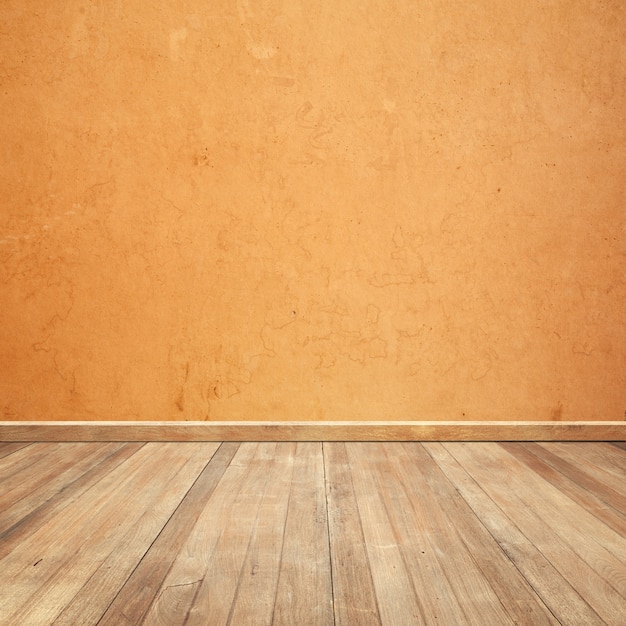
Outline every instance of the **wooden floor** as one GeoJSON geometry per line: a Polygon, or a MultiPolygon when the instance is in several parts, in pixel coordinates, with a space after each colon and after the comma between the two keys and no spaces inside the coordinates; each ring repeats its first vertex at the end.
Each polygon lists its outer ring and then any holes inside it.
{"type": "Polygon", "coordinates": [[[445,625],[563,624],[567,625],[626,624],[626,445],[615,443],[265,443],[0,443],[0,623],[9,626],[35,624],[99,625],[153,624],[173,625],[268,624],[303,625],[436,624],[445,625]]]}

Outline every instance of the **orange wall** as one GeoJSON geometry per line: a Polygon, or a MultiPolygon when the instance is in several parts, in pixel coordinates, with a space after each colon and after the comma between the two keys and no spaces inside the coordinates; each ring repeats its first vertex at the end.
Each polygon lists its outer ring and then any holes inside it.
{"type": "Polygon", "coordinates": [[[3,0],[0,42],[0,419],[233,420],[396,419],[623,419],[626,403],[624,237],[626,4],[622,0],[448,1],[265,0],[121,2],[3,0]]]}

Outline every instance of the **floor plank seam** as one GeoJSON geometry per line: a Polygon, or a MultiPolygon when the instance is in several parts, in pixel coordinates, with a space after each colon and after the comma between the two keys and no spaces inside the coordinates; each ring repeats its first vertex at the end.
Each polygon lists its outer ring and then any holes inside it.
{"type": "Polygon", "coordinates": [[[333,555],[331,539],[330,517],[329,494],[330,487],[327,476],[327,457],[326,442],[321,442],[322,454],[322,461],[325,503],[326,507],[326,528],[328,540],[328,552],[330,564],[330,579],[331,601],[333,622],[332,626],[336,626],[335,597],[335,589],[333,561],[333,555]]]}
{"type": "Polygon", "coordinates": [[[241,563],[239,574],[233,597],[225,625],[226,626],[230,626],[231,625],[235,609],[236,602],[240,592],[241,586],[244,576],[245,569],[258,530],[258,524],[263,504],[266,498],[266,492],[271,472],[267,471],[265,475],[265,479],[263,485],[263,494],[257,508],[255,518],[247,545],[245,555],[241,563]]]}
{"type": "MultiPolygon", "coordinates": [[[[141,570],[155,546],[165,537],[167,532],[174,524],[190,494],[209,470],[212,464],[223,450],[228,450],[222,455],[227,457],[224,461],[224,466],[210,493],[206,494],[208,500],[212,492],[218,484],[221,477],[228,467],[236,451],[239,447],[240,443],[221,443],[211,456],[189,488],[183,495],[174,510],[136,564],[123,585],[119,589],[96,624],[101,623],[115,606],[119,599],[125,591],[127,585],[141,570]],[[234,450],[230,451],[234,446],[234,450]]],[[[142,624],[149,609],[154,599],[154,596],[151,601],[142,612],[141,616],[137,624],[142,624]]],[[[157,593],[171,568],[171,561],[155,592],[157,593]]]]}
{"type": "MultiPolygon", "coordinates": [[[[530,589],[534,592],[537,602],[560,623],[553,611],[545,603],[541,596],[528,579],[523,572],[511,558],[499,541],[492,533],[488,527],[454,483],[438,464],[426,446],[423,446],[438,469],[451,488],[466,506],[468,511],[471,511],[473,522],[483,530],[497,548],[499,552],[502,556],[526,583],[530,589]]],[[[458,538],[465,546],[476,567],[480,570],[487,580],[487,573],[482,565],[476,558],[471,548],[466,541],[462,534],[458,533],[458,538]]],[[[499,600],[503,611],[510,617],[512,622],[516,623],[514,617],[507,608],[493,584],[489,583],[494,594],[499,600]]]]}
{"type": "Polygon", "coordinates": [[[0,510],[4,554],[0,552],[0,626],[89,623],[104,626],[240,624],[341,626],[387,624],[487,624],[531,626],[607,625],[621,623],[626,609],[626,484],[620,480],[626,470],[626,449],[608,443],[512,442],[280,442],[97,443],[0,444],[0,510]]]}
{"type": "MultiPolygon", "coordinates": [[[[531,579],[530,580],[510,552],[502,543],[500,539],[493,533],[482,517],[459,490],[461,496],[467,504],[474,516],[490,535],[493,541],[518,573],[528,584],[542,604],[554,617],[563,626],[569,626],[560,620],[554,610],[546,600],[543,593],[531,579]]],[[[462,462],[457,459],[452,452],[448,450],[448,452],[471,482],[482,492],[484,498],[488,499],[491,503],[517,532],[525,538],[541,556],[547,563],[549,560],[543,553],[526,535],[502,508],[485,491],[475,478],[468,473],[464,467],[462,462]]],[[[567,579],[563,578],[563,580],[572,590],[576,595],[580,596],[567,579]]],[[[594,613],[592,607],[587,604],[590,610],[594,613]]]]}
{"type": "Polygon", "coordinates": [[[277,600],[281,577],[283,570],[282,566],[285,543],[286,533],[285,531],[287,527],[292,499],[293,493],[293,478],[295,470],[295,459],[297,456],[298,443],[295,444],[294,461],[292,465],[291,478],[286,507],[286,512],[281,540],[279,564],[278,572],[271,615],[270,620],[270,624],[274,625],[277,600]]]}
{"type": "MultiPolygon", "coordinates": [[[[352,469],[347,452],[347,444],[343,442],[344,449],[346,449],[346,458],[348,463],[352,492],[355,498],[358,514],[361,537],[364,538],[363,520],[361,510],[359,506],[358,498],[356,498],[356,494],[354,486],[354,482],[352,473],[352,469]]],[[[382,622],[379,597],[376,591],[376,587],[371,573],[372,571],[371,562],[369,552],[366,546],[365,553],[367,560],[367,568],[370,575],[372,586],[374,590],[374,595],[379,623],[382,626],[382,622]]]]}

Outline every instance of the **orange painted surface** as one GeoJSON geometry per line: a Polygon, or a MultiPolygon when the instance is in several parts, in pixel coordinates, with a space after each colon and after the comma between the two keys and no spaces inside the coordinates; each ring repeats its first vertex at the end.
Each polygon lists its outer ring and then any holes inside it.
{"type": "Polygon", "coordinates": [[[626,4],[620,1],[565,2],[299,1],[47,2],[4,0],[0,52],[0,419],[230,420],[623,419],[626,406],[624,182],[626,178],[625,104],[626,4]]]}

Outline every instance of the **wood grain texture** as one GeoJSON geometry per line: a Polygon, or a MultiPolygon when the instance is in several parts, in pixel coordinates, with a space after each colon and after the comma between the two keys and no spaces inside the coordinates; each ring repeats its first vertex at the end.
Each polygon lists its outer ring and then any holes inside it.
{"type": "MultiPolygon", "coordinates": [[[[509,513],[509,507],[496,504],[485,492],[484,483],[470,475],[472,465],[459,462],[441,443],[429,443],[426,447],[475,514],[485,526],[497,544],[520,573],[529,583],[561,624],[587,624],[600,625],[605,623],[567,580],[564,572],[555,567],[550,561],[524,532],[518,528],[518,517],[509,513]]],[[[549,510],[541,508],[538,515],[549,515],[549,510]]],[[[501,477],[492,476],[492,480],[499,481],[501,477]]]]}
{"type": "Polygon", "coordinates": [[[287,516],[280,561],[280,568],[272,623],[278,625],[306,624],[312,626],[324,626],[333,622],[332,589],[328,517],[325,484],[324,459],[321,445],[310,442],[299,443],[295,452],[295,462],[289,495],[287,516]],[[308,593],[301,593],[304,588],[308,593]]]}
{"type": "Polygon", "coordinates": [[[0,555],[4,555],[13,541],[31,532],[48,518],[51,513],[64,507],[70,494],[77,498],[145,444],[135,443],[125,444],[92,444],[98,447],[93,453],[85,454],[90,449],[76,450],[79,454],[70,455],[66,446],[62,446],[63,456],[70,468],[66,471],[59,472],[59,466],[55,467],[52,474],[48,473],[47,483],[36,488],[36,480],[31,484],[24,475],[22,479],[23,491],[26,495],[13,505],[3,504],[3,513],[0,523],[0,555]]]}
{"type": "Polygon", "coordinates": [[[383,623],[412,624],[425,623],[416,589],[403,553],[403,546],[397,540],[397,530],[392,524],[379,486],[375,463],[381,454],[380,448],[368,446],[368,458],[362,460],[361,455],[363,451],[348,445],[348,457],[356,499],[375,590],[380,617],[383,623]]]}
{"type": "Polygon", "coordinates": [[[123,624],[134,624],[141,620],[155,599],[157,592],[171,565],[178,553],[183,542],[202,510],[202,506],[211,495],[221,478],[238,446],[234,444],[221,445],[214,463],[207,463],[176,511],[175,515],[164,528],[151,548],[133,571],[132,575],[107,609],[99,623],[106,625],[119,626],[123,624]]]}
{"type": "Polygon", "coordinates": [[[347,457],[345,442],[324,443],[326,484],[328,507],[329,538],[332,546],[331,557],[335,622],[339,626],[347,626],[358,623],[364,626],[377,625],[381,623],[368,555],[365,544],[362,521],[359,512],[354,489],[354,484],[347,457]]]}
{"type": "Polygon", "coordinates": [[[154,480],[149,493],[142,493],[141,500],[143,504],[137,516],[132,518],[125,512],[124,534],[120,534],[116,540],[115,549],[110,551],[107,557],[101,561],[97,569],[89,578],[55,621],[54,624],[71,626],[75,623],[97,621],[116,596],[122,584],[126,583],[140,560],[145,556],[147,546],[152,545],[175,512],[181,500],[181,494],[188,494],[191,486],[218,444],[196,444],[195,448],[191,447],[183,450],[187,460],[178,471],[174,471],[174,460],[170,454],[167,460],[168,473],[159,483],[154,480]]]}
{"type": "Polygon", "coordinates": [[[0,422],[0,441],[9,442],[52,441],[556,441],[626,441],[626,422],[561,422],[539,421],[517,422],[412,421],[396,422],[367,421],[353,422],[338,421],[314,422],[124,422],[105,421],[101,422],[0,422]]]}
{"type": "Polygon", "coordinates": [[[70,592],[80,581],[80,576],[67,577],[67,569],[70,563],[80,569],[85,551],[76,551],[75,545],[83,546],[88,553],[93,550],[99,551],[101,544],[111,534],[110,530],[116,527],[125,509],[137,501],[135,493],[147,486],[158,467],[157,461],[148,446],[143,446],[124,464],[116,468],[101,480],[97,489],[89,489],[82,499],[82,507],[68,507],[59,515],[53,517],[26,538],[15,544],[2,561],[2,567],[10,582],[5,587],[9,595],[0,599],[0,613],[11,623],[23,623],[32,607],[37,609],[40,623],[49,623],[63,606],[55,594],[66,589],[70,592]],[[28,578],[18,582],[27,565],[30,570],[28,578]],[[11,592],[21,599],[19,603],[11,600],[11,592]],[[57,583],[64,576],[64,586],[57,583]]]}
{"type": "Polygon", "coordinates": [[[276,443],[258,443],[250,445],[242,445],[217,488],[211,505],[205,508],[168,578],[166,584],[177,584],[195,580],[201,581],[195,601],[189,609],[188,624],[199,626],[208,623],[226,623],[233,604],[239,577],[258,515],[258,511],[269,477],[268,471],[276,451],[276,443]]]}
{"type": "Polygon", "coordinates": [[[153,625],[173,626],[302,624],[314,626],[423,624],[552,626],[620,624],[626,609],[626,484],[616,481],[626,465],[626,448],[605,443],[422,442],[138,442],[132,443],[38,443],[10,448],[0,460],[0,483],[12,486],[5,495],[8,507],[0,510],[0,546],[0,626],[153,625]]]}
{"type": "Polygon", "coordinates": [[[262,497],[256,510],[256,515],[239,573],[235,592],[228,616],[228,623],[235,625],[249,626],[272,623],[284,541],[290,489],[293,479],[296,443],[279,442],[271,458],[266,459],[264,464],[266,479],[262,497]]]}
{"type": "Polygon", "coordinates": [[[119,489],[105,504],[98,507],[91,526],[86,544],[72,559],[72,578],[69,582],[64,571],[59,571],[49,582],[49,589],[37,596],[35,602],[16,618],[16,623],[40,622],[50,623],[58,617],[61,611],[83,591],[85,579],[92,584],[104,579],[107,584],[99,586],[99,594],[93,597],[88,585],[87,593],[91,599],[89,609],[79,611],[79,620],[89,621],[94,614],[101,614],[111,600],[120,580],[125,580],[139,558],[145,553],[146,545],[153,542],[207,462],[206,455],[211,455],[217,444],[167,444],[162,457],[150,448],[155,444],[147,444],[146,448],[153,457],[145,464],[149,470],[148,476],[132,483],[132,487],[119,489]],[[155,465],[162,464],[163,458],[167,460],[168,471],[159,482],[154,480],[155,465]],[[103,511],[108,511],[101,523],[103,511]],[[141,493],[141,498],[136,497],[135,492],[141,493]]]}
{"type": "Polygon", "coordinates": [[[429,553],[434,555],[451,586],[459,608],[462,612],[460,618],[443,619],[444,623],[481,623],[523,623],[528,620],[537,625],[555,623],[554,618],[525,579],[515,575],[513,566],[447,477],[421,444],[408,443],[399,448],[399,452],[387,450],[388,454],[393,454],[400,471],[400,480],[391,482],[402,484],[410,496],[411,505],[421,521],[421,527],[432,530],[427,534],[430,545],[429,553]],[[494,601],[495,596],[501,599],[501,605],[494,601]]]}
{"type": "Polygon", "coordinates": [[[506,509],[517,525],[540,551],[563,573],[570,585],[579,590],[599,617],[609,624],[618,624],[626,613],[626,571],[622,560],[626,550],[626,539],[597,521],[592,515],[534,473],[527,473],[520,463],[495,443],[456,444],[448,443],[446,447],[462,463],[471,467],[471,475],[479,480],[490,497],[502,509],[506,509]],[[492,480],[497,475],[503,480],[492,480]],[[550,511],[547,516],[542,511],[550,511]]]}
{"type": "Polygon", "coordinates": [[[10,455],[14,452],[30,444],[22,442],[20,443],[0,443],[0,458],[10,455]]]}
{"type": "MultiPolygon", "coordinates": [[[[508,443],[502,445],[506,450],[524,462],[543,478],[556,486],[571,499],[578,503],[617,532],[626,537],[626,516],[619,511],[626,511],[626,497],[619,491],[601,483],[588,473],[590,468],[589,464],[570,462],[536,443],[527,443],[523,446],[508,443]]],[[[610,444],[605,444],[599,449],[605,452],[610,448],[610,444]]]]}

